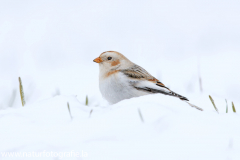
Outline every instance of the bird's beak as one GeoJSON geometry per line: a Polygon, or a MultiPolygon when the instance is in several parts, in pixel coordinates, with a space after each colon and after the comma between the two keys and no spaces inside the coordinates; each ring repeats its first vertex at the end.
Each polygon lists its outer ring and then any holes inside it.
{"type": "Polygon", "coordinates": [[[93,61],[97,63],[100,63],[104,61],[99,57],[93,60],[93,61]]]}

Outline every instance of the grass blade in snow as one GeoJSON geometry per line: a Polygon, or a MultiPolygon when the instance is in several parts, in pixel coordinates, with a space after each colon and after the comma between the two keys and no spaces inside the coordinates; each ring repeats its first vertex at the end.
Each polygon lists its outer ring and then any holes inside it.
{"type": "Polygon", "coordinates": [[[236,113],[236,111],[233,101],[232,103],[232,108],[234,113],[236,113]]]}
{"type": "Polygon", "coordinates": [[[93,109],[92,109],[89,114],[89,118],[90,118],[93,111],[93,109]]]}
{"type": "Polygon", "coordinates": [[[25,100],[23,88],[21,79],[19,76],[19,86],[21,99],[22,105],[23,107],[25,104],[25,100]]]}
{"type": "Polygon", "coordinates": [[[138,107],[138,112],[140,117],[142,121],[143,123],[144,121],[143,117],[139,108],[138,107]]]}
{"type": "Polygon", "coordinates": [[[68,110],[71,118],[72,120],[72,117],[70,109],[69,102],[67,102],[67,104],[68,110]]]}
{"type": "Polygon", "coordinates": [[[209,96],[209,97],[216,111],[219,113],[217,108],[214,102],[214,101],[210,95],[209,96]]]}
{"type": "Polygon", "coordinates": [[[88,106],[88,96],[86,96],[86,98],[85,105],[88,106]]]}
{"type": "Polygon", "coordinates": [[[226,113],[228,113],[228,107],[227,100],[225,98],[226,104],[226,113]]]}

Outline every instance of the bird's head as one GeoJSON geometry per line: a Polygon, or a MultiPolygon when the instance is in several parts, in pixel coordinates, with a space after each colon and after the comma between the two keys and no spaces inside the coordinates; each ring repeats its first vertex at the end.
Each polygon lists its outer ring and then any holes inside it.
{"type": "Polygon", "coordinates": [[[115,51],[107,51],[105,52],[104,52],[97,58],[93,60],[94,62],[99,63],[100,69],[101,70],[108,71],[120,69],[124,69],[130,66],[131,64],[131,62],[124,56],[120,53],[115,51]]]}

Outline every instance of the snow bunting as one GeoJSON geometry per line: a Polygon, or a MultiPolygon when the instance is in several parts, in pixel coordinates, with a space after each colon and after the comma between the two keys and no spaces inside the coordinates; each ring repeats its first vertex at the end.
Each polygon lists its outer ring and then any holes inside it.
{"type": "Polygon", "coordinates": [[[106,100],[110,103],[113,104],[125,99],[128,99],[133,97],[137,97],[150,94],[159,93],[167,95],[176,97],[182,100],[187,102],[190,106],[194,107],[202,111],[202,109],[194,105],[189,103],[187,98],[176,93],[172,91],[157,79],[147,72],[146,70],[132,62],[119,52],[113,51],[107,51],[102,53],[99,57],[93,60],[94,62],[99,63],[99,71],[100,69],[99,78],[99,85],[101,93],[106,100]]]}

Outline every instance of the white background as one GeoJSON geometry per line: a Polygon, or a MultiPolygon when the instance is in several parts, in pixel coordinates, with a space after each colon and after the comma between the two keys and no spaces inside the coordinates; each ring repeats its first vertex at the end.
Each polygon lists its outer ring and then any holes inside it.
{"type": "Polygon", "coordinates": [[[161,1],[147,0],[118,1],[108,0],[70,0],[66,1],[60,0],[0,0],[0,114],[1,142],[0,151],[56,151],[85,150],[92,155],[92,159],[103,159],[116,157],[127,159],[188,159],[238,159],[240,146],[239,130],[240,119],[238,115],[232,113],[231,102],[235,103],[237,112],[240,112],[240,20],[240,0],[175,0],[161,1]],[[158,95],[142,97],[117,104],[118,109],[114,106],[108,106],[100,94],[98,86],[98,64],[93,63],[93,59],[98,57],[103,51],[114,50],[123,54],[135,63],[143,67],[173,91],[189,98],[192,102],[206,111],[201,116],[190,107],[169,99],[169,97],[158,95]],[[18,77],[22,78],[27,107],[22,108],[20,99],[18,77]],[[218,117],[207,95],[212,95],[221,114],[218,117]],[[142,126],[136,107],[140,107],[148,125],[142,126]],[[98,110],[95,119],[88,121],[89,112],[92,108],[98,110]],[[71,123],[66,104],[69,100],[74,120],[71,123]],[[89,98],[89,107],[84,106],[86,94],[89,98]],[[230,113],[226,115],[226,103],[227,98],[230,113]],[[202,92],[199,81],[200,77],[202,81],[202,92]],[[159,147],[162,151],[156,150],[159,147]],[[124,117],[124,121],[119,120],[124,117]]]}

